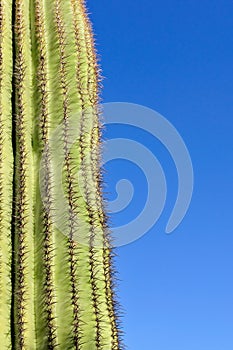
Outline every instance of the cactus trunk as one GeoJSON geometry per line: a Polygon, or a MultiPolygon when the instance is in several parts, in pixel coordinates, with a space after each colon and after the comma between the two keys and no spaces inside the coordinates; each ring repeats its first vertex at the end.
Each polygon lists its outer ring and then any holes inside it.
{"type": "Polygon", "coordinates": [[[102,190],[102,177],[100,165],[101,125],[99,118],[99,73],[92,31],[84,1],[67,0],[0,0],[0,325],[1,349],[41,349],[116,350],[121,349],[113,276],[113,256],[102,190]],[[62,152],[55,151],[58,144],[62,152]],[[59,175],[62,180],[57,182],[59,175]]]}

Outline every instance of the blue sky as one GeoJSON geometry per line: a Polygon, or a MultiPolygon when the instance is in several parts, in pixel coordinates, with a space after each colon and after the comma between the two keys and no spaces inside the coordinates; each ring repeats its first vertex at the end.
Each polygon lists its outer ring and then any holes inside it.
{"type": "MultiPolygon", "coordinates": [[[[165,227],[173,207],[177,192],[177,180],[176,169],[166,149],[155,139],[139,130],[123,126],[107,128],[105,136],[109,138],[120,137],[131,138],[142,143],[155,154],[162,166],[167,179],[168,193],[164,211],[155,226],[139,240],[117,249],[118,257],[116,263],[120,280],[118,289],[119,298],[123,308],[122,326],[125,333],[124,342],[129,350],[233,350],[233,241],[232,229],[233,189],[233,140],[232,136],[233,122],[233,4],[231,0],[198,0],[129,1],[89,0],[88,4],[93,24],[104,77],[102,94],[103,102],[128,102],[140,104],[158,111],[174,125],[183,138],[190,152],[194,169],[195,183],[192,201],[187,214],[178,228],[170,235],[165,235],[165,227]]],[[[108,186],[109,200],[116,198],[115,185],[120,178],[128,178],[134,186],[135,196],[127,208],[111,217],[113,225],[125,223],[138,215],[145,201],[147,188],[145,174],[131,162],[117,160],[107,163],[105,179],[108,186]]]]}

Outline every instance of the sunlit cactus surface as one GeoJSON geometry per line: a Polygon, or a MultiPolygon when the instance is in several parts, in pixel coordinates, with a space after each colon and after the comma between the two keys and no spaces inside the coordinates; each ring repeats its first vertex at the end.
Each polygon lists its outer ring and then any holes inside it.
{"type": "Polygon", "coordinates": [[[106,213],[101,165],[101,127],[99,101],[100,76],[91,25],[87,14],[86,5],[83,0],[0,0],[0,349],[32,350],[32,349],[122,350],[119,320],[119,310],[115,295],[115,272],[113,266],[113,251],[106,213]]]}

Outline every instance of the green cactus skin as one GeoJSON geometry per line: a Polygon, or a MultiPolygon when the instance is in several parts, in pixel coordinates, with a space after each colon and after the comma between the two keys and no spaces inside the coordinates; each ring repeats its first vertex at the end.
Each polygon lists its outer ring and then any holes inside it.
{"type": "Polygon", "coordinates": [[[81,0],[22,0],[0,1],[0,188],[0,327],[1,349],[29,350],[34,349],[117,350],[122,349],[118,315],[118,306],[115,295],[113,252],[103,196],[103,180],[100,168],[101,152],[101,128],[99,104],[100,71],[98,66],[91,24],[88,18],[85,2],[81,0]],[[61,138],[63,154],[62,165],[62,189],[68,209],[62,217],[68,230],[65,234],[54,222],[54,205],[59,201],[60,189],[56,187],[54,171],[55,167],[50,140],[60,127],[62,131],[61,138]],[[79,132],[74,143],[70,146],[71,121],[74,116],[79,132]],[[40,171],[43,166],[43,199],[41,194],[40,171]],[[78,239],[84,235],[87,245],[78,239]]]}

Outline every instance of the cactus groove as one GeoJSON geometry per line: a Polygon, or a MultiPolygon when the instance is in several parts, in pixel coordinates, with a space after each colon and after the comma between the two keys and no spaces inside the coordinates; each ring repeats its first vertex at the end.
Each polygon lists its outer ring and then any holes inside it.
{"type": "Polygon", "coordinates": [[[91,23],[88,17],[85,1],[81,0],[0,0],[0,325],[0,350],[60,349],[65,350],[123,350],[119,318],[119,307],[115,294],[114,255],[103,193],[103,179],[101,167],[101,125],[99,103],[99,93],[101,80],[91,23]],[[54,154],[53,139],[60,135],[61,153],[54,154]],[[60,165],[61,189],[57,184],[56,170],[60,165]]]}

